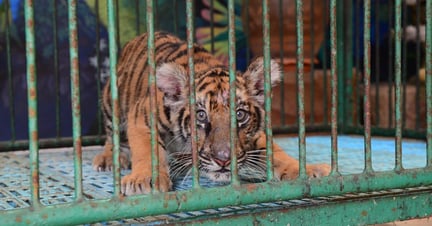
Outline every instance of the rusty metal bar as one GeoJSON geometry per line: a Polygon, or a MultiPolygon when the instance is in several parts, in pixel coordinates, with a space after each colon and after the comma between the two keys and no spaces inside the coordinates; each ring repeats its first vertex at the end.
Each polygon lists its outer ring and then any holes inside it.
{"type": "Polygon", "coordinates": [[[30,187],[31,193],[31,205],[35,208],[39,208],[40,204],[40,194],[39,187],[40,189],[39,176],[39,157],[38,134],[38,123],[37,121],[38,117],[37,100],[37,86],[36,59],[34,24],[34,17],[33,0],[26,0],[24,5],[26,26],[25,28],[26,48],[26,63],[27,85],[28,111],[29,137],[30,165],[30,179],[31,183],[30,187]]]}
{"type": "Polygon", "coordinates": [[[69,43],[71,72],[70,76],[71,82],[71,94],[72,110],[73,132],[74,161],[74,172],[75,194],[75,199],[80,201],[83,197],[82,178],[82,151],[81,128],[80,94],[79,71],[78,44],[78,33],[76,11],[76,0],[69,0],[68,3],[69,34],[69,43]]]}
{"type": "Polygon", "coordinates": [[[147,0],[146,10],[147,30],[147,35],[148,39],[147,48],[149,77],[148,81],[150,98],[150,124],[151,146],[152,170],[152,192],[157,194],[158,190],[157,189],[158,185],[157,185],[159,173],[159,155],[157,135],[157,114],[156,80],[156,73],[155,50],[155,40],[154,35],[155,23],[154,25],[155,20],[154,16],[155,10],[154,0],[147,0]]]}
{"type": "Polygon", "coordinates": [[[364,132],[365,144],[364,148],[365,152],[365,172],[367,173],[372,172],[372,166],[371,143],[371,119],[370,114],[371,110],[370,103],[370,74],[371,76],[370,69],[371,69],[370,62],[371,51],[370,38],[370,24],[371,4],[370,0],[364,0],[364,31],[363,29],[364,35],[364,73],[364,132]]]}
{"type": "Polygon", "coordinates": [[[401,27],[402,5],[402,0],[396,0],[394,5],[395,15],[395,63],[394,67],[395,73],[395,89],[396,95],[395,110],[395,123],[396,121],[395,141],[396,145],[395,150],[395,170],[400,171],[402,168],[402,115],[401,113],[402,109],[401,96],[402,92],[401,75],[402,71],[401,70],[401,47],[402,31],[401,27]]]}
{"type": "Polygon", "coordinates": [[[229,25],[228,30],[229,34],[228,38],[229,64],[229,82],[230,90],[229,88],[230,104],[230,139],[231,161],[231,185],[239,185],[237,162],[237,155],[235,150],[237,141],[237,129],[236,106],[236,56],[235,21],[234,4],[234,0],[228,0],[228,15],[229,25]]]}
{"type": "Polygon", "coordinates": [[[113,171],[114,185],[113,196],[119,196],[121,192],[120,187],[120,140],[119,136],[120,132],[119,127],[119,114],[120,116],[119,107],[118,93],[117,80],[116,70],[117,56],[117,45],[118,41],[116,35],[117,37],[117,32],[116,19],[117,15],[116,13],[114,0],[107,0],[108,20],[109,49],[110,69],[110,87],[111,91],[112,111],[112,125],[113,135],[112,139],[113,143],[113,171]]]}
{"type": "Polygon", "coordinates": [[[426,1],[426,97],[427,101],[426,102],[427,106],[426,110],[427,114],[427,166],[432,168],[432,1],[426,1]]]}
{"type": "Polygon", "coordinates": [[[337,19],[336,15],[337,9],[337,4],[336,0],[330,0],[330,28],[331,60],[331,113],[331,162],[332,170],[331,174],[335,174],[338,173],[338,137],[338,109],[337,111],[338,103],[338,90],[337,57],[338,57],[337,52],[337,19]]]}
{"type": "Polygon", "coordinates": [[[192,186],[195,188],[200,188],[199,179],[199,171],[198,164],[199,166],[197,143],[198,139],[197,135],[196,122],[196,98],[195,87],[194,54],[194,37],[195,33],[194,26],[194,0],[187,0],[186,4],[187,24],[187,32],[188,58],[189,90],[190,100],[189,98],[190,107],[191,129],[191,134],[192,160],[193,164],[192,168],[193,184],[192,186]]]}
{"type": "MultiPolygon", "coordinates": [[[[244,205],[258,203],[297,199],[307,196],[312,198],[333,195],[367,191],[380,191],[393,188],[421,186],[428,186],[432,184],[431,170],[418,169],[414,170],[405,170],[399,173],[393,172],[378,172],[372,176],[364,174],[360,174],[337,177],[328,177],[321,180],[310,180],[309,192],[305,193],[304,186],[304,181],[298,180],[279,183],[267,182],[256,184],[245,184],[235,188],[229,186],[173,192],[168,195],[163,193],[145,196],[134,196],[126,197],[121,200],[89,200],[85,202],[79,202],[50,206],[45,206],[37,211],[30,208],[12,210],[3,212],[0,216],[1,223],[8,225],[26,224],[27,221],[44,224],[79,224],[117,219],[121,219],[172,213],[216,208],[234,205],[244,205]]],[[[421,200],[424,204],[424,199],[418,198],[411,201],[421,200]]]]}
{"type": "Polygon", "coordinates": [[[299,178],[306,178],[306,143],[305,124],[304,93],[304,61],[303,38],[303,2],[300,0],[296,0],[296,18],[297,48],[296,52],[297,58],[297,78],[298,82],[297,87],[298,96],[297,97],[298,108],[299,140],[299,178]]]}

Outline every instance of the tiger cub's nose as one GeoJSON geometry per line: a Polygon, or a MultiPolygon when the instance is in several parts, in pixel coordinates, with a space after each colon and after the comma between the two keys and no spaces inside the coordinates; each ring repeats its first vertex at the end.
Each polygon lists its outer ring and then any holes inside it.
{"type": "Polygon", "coordinates": [[[225,167],[223,166],[228,166],[230,163],[230,149],[229,147],[218,151],[213,155],[213,160],[220,166],[225,167]]]}

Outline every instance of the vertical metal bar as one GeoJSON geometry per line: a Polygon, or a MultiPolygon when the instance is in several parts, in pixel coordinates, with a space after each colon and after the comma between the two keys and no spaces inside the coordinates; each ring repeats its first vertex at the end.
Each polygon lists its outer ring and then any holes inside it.
{"type": "Polygon", "coordinates": [[[156,86],[156,81],[155,48],[154,43],[155,45],[154,30],[155,26],[154,22],[154,14],[155,10],[154,6],[154,0],[147,0],[147,11],[146,16],[147,22],[148,52],[147,50],[148,58],[149,77],[148,82],[149,82],[150,98],[150,123],[151,145],[152,169],[152,190],[155,194],[159,190],[156,190],[158,180],[159,172],[159,154],[157,138],[157,109],[156,86]]]}
{"type": "Polygon", "coordinates": [[[394,8],[395,12],[395,63],[394,67],[395,73],[395,85],[396,99],[395,108],[396,132],[395,136],[396,136],[395,140],[396,144],[395,153],[395,170],[402,170],[402,160],[401,162],[402,154],[401,144],[402,140],[402,118],[401,109],[402,111],[401,98],[402,91],[401,88],[401,45],[402,31],[401,27],[402,5],[402,0],[396,0],[394,8]]]}
{"type": "Polygon", "coordinates": [[[114,2],[114,0],[107,0],[108,20],[109,49],[110,69],[110,83],[112,106],[112,111],[113,115],[112,121],[113,139],[113,168],[114,185],[113,196],[120,196],[120,161],[119,156],[120,152],[119,125],[119,107],[118,92],[116,71],[117,55],[117,41],[116,34],[117,36],[116,17],[117,17],[114,2]]]}
{"type": "Polygon", "coordinates": [[[194,53],[194,37],[195,33],[194,26],[194,0],[187,0],[186,4],[187,24],[187,34],[188,56],[189,85],[190,103],[191,130],[192,161],[193,163],[192,169],[193,181],[193,188],[200,188],[199,180],[198,155],[197,145],[198,137],[197,139],[196,120],[196,97],[195,88],[194,53]]]}
{"type": "Polygon", "coordinates": [[[237,140],[237,130],[236,107],[236,60],[235,25],[234,0],[229,0],[228,3],[229,35],[228,39],[229,61],[229,74],[230,96],[230,138],[231,160],[231,184],[235,185],[239,184],[238,176],[237,159],[236,151],[235,151],[237,140]]]}
{"type": "Polygon", "coordinates": [[[371,52],[370,41],[370,12],[371,14],[370,5],[370,0],[364,0],[364,60],[364,118],[364,127],[365,133],[364,131],[365,145],[365,172],[372,172],[371,141],[371,133],[370,100],[370,56],[371,52]]]}
{"type": "Polygon", "coordinates": [[[82,190],[82,150],[81,127],[80,97],[79,80],[79,68],[78,45],[78,31],[77,27],[76,6],[76,0],[69,0],[68,8],[69,30],[70,58],[71,72],[71,91],[73,134],[74,158],[74,172],[75,194],[75,199],[78,200],[82,199],[83,195],[82,190]]]}
{"type": "Polygon", "coordinates": [[[310,0],[310,16],[309,14],[310,20],[310,43],[311,47],[310,54],[310,62],[311,66],[310,75],[310,113],[310,124],[313,125],[315,120],[314,116],[315,114],[315,79],[314,81],[315,67],[314,63],[315,55],[314,56],[315,49],[315,45],[314,47],[315,42],[314,23],[315,25],[314,10],[314,0],[310,0]]]}
{"type": "Polygon", "coordinates": [[[427,111],[427,166],[430,167],[432,166],[432,1],[426,1],[426,90],[427,108],[426,113],[427,111]]]}
{"type": "Polygon", "coordinates": [[[11,144],[12,146],[16,139],[15,122],[15,105],[14,103],[15,99],[14,90],[13,77],[11,59],[11,50],[10,45],[11,47],[10,36],[10,16],[9,11],[10,13],[10,7],[9,0],[5,0],[5,5],[6,10],[5,17],[6,24],[5,33],[6,44],[7,62],[8,83],[9,91],[9,108],[10,118],[11,140],[11,144]]]}
{"type": "Polygon", "coordinates": [[[61,135],[60,132],[60,98],[59,77],[59,70],[58,66],[59,64],[58,55],[58,51],[57,30],[57,1],[53,1],[52,3],[53,11],[52,19],[53,27],[53,60],[54,66],[55,88],[55,93],[56,97],[55,104],[56,121],[55,119],[56,125],[56,139],[59,139],[61,135]]]}
{"type": "MultiPolygon", "coordinates": [[[[279,28],[279,38],[280,58],[280,63],[283,67],[284,53],[284,30],[283,9],[284,5],[282,0],[279,0],[279,28]]],[[[280,119],[281,125],[285,125],[285,100],[284,95],[285,93],[283,88],[282,88],[280,90],[280,100],[281,98],[280,105],[280,111],[281,111],[280,115],[280,119]]],[[[281,73],[281,86],[283,87],[284,81],[284,71],[282,68],[281,73]]]]}
{"type": "Polygon", "coordinates": [[[271,85],[270,62],[271,58],[270,53],[270,27],[269,4],[269,0],[262,0],[262,6],[263,10],[262,13],[263,35],[263,39],[264,47],[263,45],[264,75],[264,92],[265,102],[264,106],[265,110],[265,116],[264,118],[265,122],[266,144],[266,153],[267,175],[267,180],[272,180],[274,176],[273,169],[273,152],[272,145],[273,143],[271,123],[271,85]]]}
{"type": "Polygon", "coordinates": [[[303,4],[302,0],[296,0],[296,19],[297,47],[296,51],[297,59],[297,75],[298,85],[297,89],[298,93],[297,99],[298,105],[298,109],[299,139],[299,178],[306,178],[306,145],[305,122],[304,97],[304,62],[303,39],[303,4]]]}
{"type": "Polygon", "coordinates": [[[330,33],[331,55],[331,69],[330,67],[331,73],[331,162],[332,170],[331,174],[336,174],[338,171],[338,148],[337,144],[338,140],[337,135],[338,137],[338,113],[337,109],[338,103],[338,94],[337,89],[338,85],[337,68],[337,33],[336,34],[337,28],[337,18],[336,14],[337,10],[337,4],[336,0],[331,0],[330,5],[330,33]]]}
{"type": "Polygon", "coordinates": [[[31,175],[30,180],[32,182],[30,187],[31,191],[31,205],[36,208],[40,206],[40,195],[39,190],[40,186],[39,181],[39,163],[38,130],[38,126],[37,122],[38,118],[37,99],[37,78],[35,57],[36,57],[35,46],[34,17],[33,0],[26,0],[24,5],[26,26],[25,28],[26,48],[26,60],[27,82],[28,113],[29,135],[30,164],[30,171],[31,175]]]}

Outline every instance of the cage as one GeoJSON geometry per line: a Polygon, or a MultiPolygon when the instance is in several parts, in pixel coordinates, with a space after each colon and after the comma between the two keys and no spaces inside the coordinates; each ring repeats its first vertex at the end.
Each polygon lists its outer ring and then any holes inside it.
{"type": "MultiPolygon", "coordinates": [[[[116,0],[98,1],[0,0],[0,70],[1,88],[0,125],[0,223],[7,225],[30,224],[142,224],[315,225],[373,224],[431,216],[432,114],[431,58],[432,54],[432,1],[308,0],[246,0],[154,1],[150,0],[120,1],[116,0]],[[113,172],[94,172],[91,159],[102,149],[105,139],[101,98],[103,85],[108,82],[115,83],[117,58],[128,41],[145,32],[149,37],[148,50],[155,51],[153,35],[160,30],[169,31],[188,43],[189,68],[194,66],[192,43],[198,43],[227,65],[231,77],[237,71],[244,71],[255,56],[264,56],[265,81],[270,81],[270,58],[279,61],[283,76],[280,86],[272,88],[264,84],[265,102],[266,140],[276,142],[288,153],[299,160],[299,177],[288,181],[276,181],[272,170],[273,150],[271,142],[266,143],[266,180],[261,182],[243,182],[233,179],[230,183],[221,185],[199,176],[195,160],[191,175],[173,181],[173,191],[159,192],[155,189],[148,195],[124,196],[121,192],[121,179],[131,170],[120,170],[119,116],[113,115],[113,172]],[[324,162],[331,166],[330,175],[320,178],[307,178],[305,164],[324,162]]],[[[231,137],[235,140],[236,123],[230,123],[231,137]]],[[[111,93],[114,104],[118,99],[118,91],[114,87],[111,93]]],[[[157,176],[157,157],[152,162],[155,180],[157,176]]],[[[155,70],[155,58],[149,57],[149,65],[155,70]]],[[[155,156],[157,142],[153,139],[152,151],[155,156]]],[[[232,171],[235,179],[236,165],[233,160],[232,171]]],[[[229,119],[235,122],[235,109],[229,119]]],[[[154,71],[148,75],[154,81],[154,71]]]]}

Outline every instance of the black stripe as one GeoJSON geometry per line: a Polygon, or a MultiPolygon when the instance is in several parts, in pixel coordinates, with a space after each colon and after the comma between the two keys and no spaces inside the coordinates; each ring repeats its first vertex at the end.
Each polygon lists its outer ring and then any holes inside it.
{"type": "Polygon", "coordinates": [[[261,109],[259,107],[255,106],[254,106],[256,118],[257,118],[257,124],[258,124],[254,132],[254,133],[258,132],[259,129],[260,131],[262,122],[261,109]]]}

